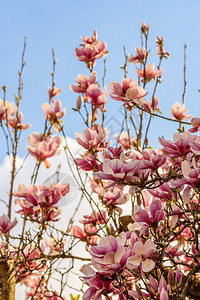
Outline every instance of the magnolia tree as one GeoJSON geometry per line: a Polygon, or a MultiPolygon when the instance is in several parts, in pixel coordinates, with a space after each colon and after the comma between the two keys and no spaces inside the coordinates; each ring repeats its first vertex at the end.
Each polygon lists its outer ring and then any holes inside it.
{"type": "Polygon", "coordinates": [[[200,299],[200,247],[199,243],[200,225],[200,170],[199,166],[200,150],[200,138],[195,133],[200,129],[200,118],[192,118],[191,123],[183,120],[191,118],[184,104],[186,85],[186,45],[185,49],[184,78],[184,89],[181,103],[175,103],[171,110],[172,118],[165,117],[161,112],[156,92],[162,81],[162,61],[170,56],[164,49],[163,37],[156,37],[158,67],[151,63],[148,45],[149,26],[143,22],[141,28],[141,47],[136,47],[133,55],[127,55],[124,47],[125,62],[122,68],[124,73],[121,83],[111,82],[109,88],[105,87],[106,59],[104,59],[104,73],[101,83],[95,71],[96,62],[108,53],[105,42],[99,43],[96,30],[91,37],[83,37],[79,48],[74,49],[76,58],[85,64],[87,75],[78,75],[75,84],[70,86],[71,90],[78,95],[75,110],[85,126],[82,134],[76,133],[76,141],[83,149],[75,159],[67,142],[62,119],[66,112],[59,100],[55,99],[62,91],[55,86],[54,78],[56,61],[53,53],[52,85],[48,90],[49,102],[42,105],[44,113],[44,130],[38,133],[31,132],[28,140],[27,153],[35,158],[35,166],[28,187],[21,182],[17,190],[13,189],[18,172],[23,172],[24,162],[18,166],[17,161],[18,148],[23,130],[29,129],[30,125],[23,125],[23,115],[20,110],[23,86],[22,76],[25,63],[26,38],[25,38],[19,81],[18,93],[15,97],[15,103],[6,101],[6,86],[2,87],[3,97],[0,101],[0,125],[6,141],[7,153],[11,166],[10,188],[7,199],[0,199],[7,206],[8,212],[0,217],[0,299],[15,300],[15,289],[17,284],[23,284],[26,288],[26,299],[58,300],[67,298],[69,284],[65,275],[73,271],[74,262],[79,259],[82,263],[80,279],[84,286],[70,295],[71,299],[99,300],[104,299],[158,299],[162,300],[175,299],[200,299]],[[42,164],[51,171],[48,158],[58,155],[62,148],[81,195],[80,200],[65,229],[60,229],[58,225],[60,216],[59,200],[70,191],[70,184],[55,182],[47,186],[38,180],[42,164]],[[160,149],[154,150],[150,145],[148,136],[151,123],[154,118],[160,118],[164,122],[176,122],[178,128],[171,141],[159,137],[160,149]],[[120,132],[116,134],[114,143],[105,127],[106,113],[106,104],[108,99],[123,109],[123,115],[120,132]],[[81,202],[87,202],[91,209],[80,221],[81,225],[73,222],[81,202]],[[134,79],[127,78],[128,64],[134,64],[136,68],[134,79]],[[77,256],[76,245],[80,245],[87,255],[77,256]],[[67,259],[70,263],[68,268],[59,268],[59,263],[67,259]],[[125,202],[130,208],[128,215],[122,214],[125,202]],[[22,229],[13,234],[21,217],[22,229]],[[139,122],[135,122],[133,112],[138,112],[139,122]],[[59,289],[52,282],[53,277],[59,282],[59,289]],[[183,128],[189,124],[188,131],[183,128]],[[76,168],[72,167],[71,161],[75,164],[76,168]]]}

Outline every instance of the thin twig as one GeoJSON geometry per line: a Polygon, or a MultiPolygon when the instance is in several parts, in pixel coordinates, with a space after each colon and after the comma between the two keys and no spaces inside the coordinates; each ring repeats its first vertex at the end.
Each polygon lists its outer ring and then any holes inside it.
{"type": "Polygon", "coordinates": [[[185,104],[185,100],[186,88],[187,83],[186,76],[186,64],[187,54],[186,52],[188,44],[187,42],[184,46],[184,70],[183,68],[184,74],[184,87],[182,97],[182,104],[185,104]]]}

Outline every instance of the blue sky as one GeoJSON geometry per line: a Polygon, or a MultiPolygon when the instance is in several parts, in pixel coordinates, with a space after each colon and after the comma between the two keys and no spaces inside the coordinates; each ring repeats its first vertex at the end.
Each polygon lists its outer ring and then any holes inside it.
{"type": "MultiPolygon", "coordinates": [[[[65,134],[73,138],[75,132],[83,133],[84,128],[80,118],[71,109],[75,104],[77,95],[69,89],[69,85],[75,83],[75,79],[78,74],[88,74],[84,64],[75,59],[74,48],[79,45],[81,36],[90,36],[95,28],[98,32],[100,41],[106,40],[109,52],[108,56],[106,84],[109,89],[109,82],[114,81],[120,82],[123,77],[123,71],[119,68],[124,61],[122,46],[125,45],[128,53],[134,53],[134,46],[140,46],[140,25],[143,20],[150,24],[150,39],[149,44],[152,49],[149,61],[157,64],[155,41],[156,35],[163,35],[165,43],[165,49],[170,52],[171,58],[163,64],[164,73],[163,78],[163,83],[158,89],[159,105],[162,109],[164,115],[170,116],[171,106],[177,101],[181,102],[183,86],[183,51],[184,43],[189,42],[187,60],[187,77],[188,81],[186,99],[186,105],[189,109],[189,113],[200,117],[200,94],[198,90],[200,86],[199,66],[200,62],[199,52],[200,46],[199,32],[200,4],[198,0],[193,1],[181,0],[171,1],[145,0],[141,1],[127,0],[105,0],[99,1],[79,0],[73,1],[63,0],[55,1],[49,0],[21,1],[13,0],[9,1],[0,1],[1,13],[0,23],[1,29],[0,68],[0,86],[7,84],[7,100],[13,101],[13,96],[17,91],[18,78],[16,73],[19,69],[24,35],[28,36],[26,57],[27,65],[24,72],[24,86],[22,108],[26,123],[32,123],[32,128],[23,133],[20,153],[23,157],[27,138],[32,131],[41,131],[43,121],[42,103],[48,101],[47,87],[51,81],[50,73],[52,66],[51,48],[54,47],[58,63],[56,69],[56,78],[57,86],[63,89],[60,98],[67,109],[67,114],[65,118],[65,134]]],[[[156,119],[151,128],[151,144],[158,148],[157,136],[163,135],[167,138],[172,138],[172,134],[176,129],[176,125],[156,119]]],[[[107,121],[114,115],[115,119],[107,126],[115,127],[119,126],[120,108],[120,103],[109,98],[107,107],[110,112],[107,121]]],[[[98,60],[96,67],[98,78],[102,78],[103,60],[98,60]]],[[[129,66],[129,75],[135,81],[136,74],[133,66],[129,66]]],[[[3,144],[1,144],[1,159],[3,155],[3,144]]]]}

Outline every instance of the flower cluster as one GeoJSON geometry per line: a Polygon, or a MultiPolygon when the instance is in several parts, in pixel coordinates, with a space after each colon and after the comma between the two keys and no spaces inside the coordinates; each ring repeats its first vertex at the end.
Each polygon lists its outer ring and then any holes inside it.
{"type": "Polygon", "coordinates": [[[59,184],[53,183],[49,188],[42,185],[38,186],[34,184],[31,185],[27,188],[22,184],[19,186],[18,191],[14,193],[14,196],[18,198],[14,201],[21,206],[21,210],[17,212],[29,218],[32,220],[42,222],[57,221],[60,211],[56,205],[61,198],[69,192],[69,184],[59,184]]]}
{"type": "Polygon", "coordinates": [[[86,63],[89,68],[93,67],[97,59],[98,59],[106,55],[107,55],[108,51],[106,49],[106,43],[102,41],[101,45],[98,39],[97,32],[98,31],[94,31],[93,35],[90,38],[85,36],[85,37],[82,38],[83,43],[79,45],[82,47],[75,49],[75,56],[79,59],[77,60],[83,61],[86,63]]]}
{"type": "Polygon", "coordinates": [[[84,218],[85,219],[78,221],[84,225],[84,229],[82,230],[79,226],[75,225],[74,224],[71,228],[71,232],[74,237],[78,238],[83,241],[86,241],[88,245],[96,245],[99,239],[98,232],[98,225],[105,224],[107,223],[106,212],[103,210],[102,210],[98,212],[92,212],[92,213],[89,217],[88,215],[84,216],[84,218]]]}
{"type": "Polygon", "coordinates": [[[60,150],[57,148],[61,145],[62,141],[62,137],[58,136],[52,137],[34,132],[30,136],[28,140],[31,146],[27,146],[26,148],[30,154],[34,157],[39,161],[44,163],[45,167],[49,168],[50,164],[47,160],[47,158],[60,154],[60,150]]]}

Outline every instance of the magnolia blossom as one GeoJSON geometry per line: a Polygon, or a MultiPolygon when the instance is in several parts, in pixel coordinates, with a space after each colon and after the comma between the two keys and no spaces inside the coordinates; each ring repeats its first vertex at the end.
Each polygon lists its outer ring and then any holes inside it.
{"type": "Polygon", "coordinates": [[[162,211],[162,206],[161,201],[157,199],[152,201],[149,207],[150,211],[150,216],[146,209],[142,209],[141,207],[136,205],[134,208],[133,220],[136,222],[140,223],[144,223],[148,225],[149,226],[157,226],[158,222],[160,222],[162,219],[164,222],[165,218],[165,214],[163,210],[162,211]]]}
{"type": "Polygon", "coordinates": [[[106,212],[103,210],[96,212],[95,211],[89,216],[90,215],[85,215],[83,220],[80,220],[78,221],[84,225],[84,229],[82,230],[79,226],[75,225],[74,224],[71,228],[71,232],[73,236],[82,240],[82,241],[86,241],[88,245],[97,245],[99,238],[96,234],[98,230],[96,226],[100,224],[105,224],[107,223],[106,212]]]}
{"type": "Polygon", "coordinates": [[[79,220],[80,223],[85,224],[105,224],[107,221],[106,216],[106,212],[103,210],[101,210],[97,212],[92,212],[91,215],[87,215],[83,216],[84,219],[83,220],[79,220]]]}
{"type": "Polygon", "coordinates": [[[141,28],[142,33],[147,34],[145,33],[149,30],[150,24],[146,25],[146,24],[143,20],[141,28]]]}
{"type": "Polygon", "coordinates": [[[50,99],[52,100],[52,98],[60,94],[61,93],[61,89],[54,86],[53,89],[49,87],[48,86],[48,91],[50,99]]]}
{"type": "Polygon", "coordinates": [[[16,113],[16,109],[13,102],[10,102],[6,101],[6,102],[2,99],[0,99],[0,121],[10,118],[16,113]]]}
{"type": "Polygon", "coordinates": [[[147,150],[149,151],[142,151],[143,159],[140,168],[145,170],[150,169],[152,172],[162,166],[166,161],[166,157],[165,157],[161,154],[157,154],[156,151],[152,150],[147,150]]]}
{"type": "Polygon", "coordinates": [[[143,244],[142,242],[135,242],[134,246],[133,247],[133,251],[135,254],[127,259],[126,267],[131,270],[138,268],[141,264],[141,268],[143,272],[148,272],[155,268],[155,261],[150,258],[155,251],[156,253],[156,248],[153,242],[149,239],[143,244]]]}
{"type": "Polygon", "coordinates": [[[18,198],[14,201],[21,206],[21,210],[17,213],[28,216],[32,219],[41,221],[43,220],[48,221],[53,220],[51,221],[56,221],[60,211],[56,205],[61,198],[69,192],[69,184],[62,184],[52,183],[49,188],[42,185],[38,186],[34,184],[30,185],[27,189],[23,184],[19,185],[18,190],[13,195],[18,198]]]}
{"type": "Polygon", "coordinates": [[[171,189],[170,184],[166,182],[167,183],[164,183],[155,189],[149,189],[148,192],[153,196],[156,198],[159,198],[161,200],[168,201],[172,201],[173,195],[171,189]]]}
{"type": "Polygon", "coordinates": [[[89,37],[85,36],[80,39],[82,39],[84,43],[91,44],[98,42],[98,34],[96,30],[94,30],[93,35],[92,35],[89,37]]]}
{"type": "Polygon", "coordinates": [[[96,124],[91,128],[93,129],[87,128],[86,127],[83,133],[83,140],[81,135],[77,133],[75,133],[76,138],[78,143],[87,150],[90,151],[102,151],[106,144],[107,135],[106,130],[101,128],[100,126],[96,124]]]}
{"type": "Polygon", "coordinates": [[[89,251],[92,256],[92,263],[93,265],[99,272],[112,273],[118,270],[118,271],[124,269],[126,265],[127,258],[132,255],[132,251],[130,248],[124,247],[124,244],[125,240],[117,239],[112,236],[107,236],[109,237],[102,238],[99,243],[98,246],[91,247],[90,251],[89,251]]]}
{"type": "Polygon", "coordinates": [[[79,226],[75,225],[72,226],[70,232],[71,230],[71,234],[76,238],[78,238],[82,241],[85,241],[87,244],[88,245],[92,246],[97,245],[99,238],[99,237],[100,236],[96,235],[97,231],[97,229],[95,225],[87,224],[85,226],[84,224],[84,229],[81,229],[79,226]]]}
{"type": "Polygon", "coordinates": [[[122,205],[128,202],[130,195],[126,193],[122,193],[124,192],[118,188],[114,187],[115,188],[105,189],[107,190],[103,193],[102,194],[103,198],[103,202],[106,206],[107,207],[111,209],[111,210],[115,209],[120,213],[122,213],[122,209],[117,205],[122,205]]]}
{"type": "Polygon", "coordinates": [[[76,48],[75,51],[75,55],[78,60],[83,61],[87,63],[88,62],[95,62],[97,58],[98,59],[106,55],[107,55],[108,51],[106,50],[106,46],[107,46],[105,42],[101,42],[103,43],[101,45],[87,44],[84,45],[80,48],[76,48]]]}
{"type": "Polygon", "coordinates": [[[17,112],[15,117],[11,115],[11,114],[7,116],[6,121],[9,127],[13,128],[13,129],[17,128],[17,130],[25,130],[31,127],[31,125],[29,124],[22,124],[23,118],[23,114],[21,112],[17,112]]]}
{"type": "Polygon", "coordinates": [[[154,72],[155,66],[152,62],[145,70],[145,72],[141,69],[137,69],[137,73],[139,77],[143,78],[142,82],[143,81],[151,81],[151,79],[156,79],[158,77],[162,76],[163,72],[163,70],[161,69],[159,69],[155,71],[154,72]]]}
{"type": "Polygon", "coordinates": [[[131,149],[129,148],[133,147],[134,143],[136,143],[136,142],[131,135],[126,132],[122,132],[120,135],[120,136],[119,138],[117,133],[115,134],[115,138],[117,141],[118,142],[125,148],[123,149],[131,149]]]}
{"type": "Polygon", "coordinates": [[[191,121],[192,128],[188,130],[189,132],[194,133],[200,130],[200,118],[194,117],[196,118],[192,118],[191,121]]]}
{"type": "Polygon", "coordinates": [[[127,63],[128,61],[129,63],[132,62],[136,65],[137,63],[141,63],[143,62],[145,58],[147,58],[148,55],[145,48],[143,47],[140,48],[142,49],[139,49],[136,47],[135,46],[136,56],[132,56],[127,59],[127,63]]]}
{"type": "Polygon", "coordinates": [[[103,157],[107,159],[111,159],[116,158],[120,159],[121,155],[123,155],[124,148],[120,145],[119,147],[110,147],[110,146],[103,150],[103,157]]]}
{"type": "MultiPolygon", "coordinates": [[[[76,158],[75,161],[78,166],[79,167],[84,170],[87,171],[97,171],[98,167],[98,165],[97,161],[91,153],[86,152],[83,156],[82,154],[82,158],[76,158]]],[[[96,159],[97,158],[97,155],[95,155],[96,159]]]]}
{"type": "Polygon", "coordinates": [[[78,60],[83,61],[90,64],[88,65],[91,66],[95,63],[96,59],[98,59],[106,55],[107,55],[108,51],[106,49],[106,42],[102,42],[101,45],[99,41],[97,38],[97,31],[95,31],[93,35],[90,38],[86,37],[82,38],[83,42],[80,46],[83,46],[80,48],[76,48],[75,51],[75,56],[76,56],[78,60]]]}
{"type": "Polygon", "coordinates": [[[106,92],[105,88],[103,92],[102,92],[99,87],[95,84],[91,84],[88,88],[86,92],[86,94],[91,100],[91,104],[96,107],[101,108],[107,103],[106,96],[106,92]]]}
{"type": "Polygon", "coordinates": [[[159,111],[160,109],[158,106],[158,98],[155,96],[154,96],[150,104],[151,108],[154,110],[155,110],[159,111]]]}
{"type": "Polygon", "coordinates": [[[42,263],[40,259],[41,257],[41,251],[37,248],[31,245],[27,245],[25,249],[23,249],[23,255],[21,254],[19,258],[19,263],[15,271],[15,275],[17,279],[18,282],[21,281],[25,280],[25,284],[30,287],[34,287],[34,284],[38,282],[39,276],[47,267],[43,261],[42,263]],[[36,270],[37,270],[37,274],[32,273],[36,270]],[[30,280],[27,279],[29,278],[30,280]]]}
{"type": "Polygon", "coordinates": [[[58,148],[62,142],[62,137],[58,136],[52,138],[48,136],[44,136],[41,134],[37,133],[33,132],[28,139],[29,142],[31,146],[27,146],[26,148],[32,156],[33,156],[39,161],[43,161],[44,164],[47,168],[50,167],[50,163],[46,160],[48,158],[59,154],[60,152],[60,150],[58,148]]]}
{"type": "Polygon", "coordinates": [[[91,73],[89,77],[85,75],[78,75],[76,79],[76,86],[72,85],[70,85],[70,87],[74,92],[79,93],[86,93],[86,92],[88,88],[91,84],[95,84],[96,82],[96,72],[94,71],[92,72],[91,73]]]}
{"type": "Polygon", "coordinates": [[[200,182],[200,168],[198,167],[197,166],[194,160],[193,161],[193,168],[191,168],[191,164],[187,160],[183,160],[182,163],[181,167],[182,169],[182,173],[184,178],[180,179],[176,179],[171,183],[173,187],[183,187],[184,184],[187,184],[192,187],[198,187],[200,182]]]}
{"type": "Polygon", "coordinates": [[[171,56],[170,55],[169,52],[165,51],[163,47],[164,47],[163,37],[159,37],[157,36],[156,40],[155,40],[158,45],[157,48],[157,52],[156,54],[167,59],[171,56]]]}
{"type": "Polygon", "coordinates": [[[142,98],[147,94],[144,89],[140,86],[137,86],[137,82],[136,81],[132,81],[131,77],[127,79],[123,78],[122,80],[122,84],[120,85],[119,83],[115,82],[111,82],[110,84],[110,88],[111,94],[109,94],[110,97],[115,100],[123,101],[125,104],[130,105],[131,103],[134,105],[139,104],[142,102],[142,98]]]}
{"type": "Polygon", "coordinates": [[[59,121],[66,113],[66,109],[65,107],[62,111],[62,105],[61,101],[57,100],[56,100],[54,101],[53,102],[53,110],[49,103],[44,103],[42,106],[43,109],[45,114],[45,118],[50,121],[53,125],[54,129],[58,132],[62,131],[61,130],[61,127],[59,123],[59,121]]]}
{"type": "Polygon", "coordinates": [[[184,104],[180,105],[181,104],[177,102],[172,106],[171,113],[174,118],[174,119],[182,121],[184,119],[188,119],[192,117],[192,115],[186,115],[184,114],[188,111],[184,104]]]}
{"type": "Polygon", "coordinates": [[[122,179],[129,178],[133,180],[138,180],[138,178],[134,177],[134,171],[138,170],[139,161],[134,161],[127,164],[124,164],[121,160],[117,159],[111,159],[113,160],[105,159],[103,163],[103,172],[99,172],[95,173],[95,177],[96,176],[99,178],[106,180],[110,180],[116,182],[120,182],[122,179]]]}
{"type": "MultiPolygon", "coordinates": [[[[11,222],[8,216],[4,214],[4,216],[3,214],[0,218],[0,233],[6,233],[11,230],[15,225],[16,227],[17,222],[18,222],[16,218],[15,218],[13,222],[11,222]]],[[[2,244],[1,245],[2,248],[6,245],[2,244]]]]}
{"type": "Polygon", "coordinates": [[[163,147],[162,152],[170,157],[174,158],[177,157],[182,157],[184,154],[184,156],[191,152],[191,146],[190,148],[191,143],[198,139],[196,135],[192,135],[187,132],[182,133],[184,134],[176,133],[173,136],[173,142],[172,142],[168,140],[167,141],[159,137],[159,139],[158,139],[160,143],[164,148],[163,147]]]}

